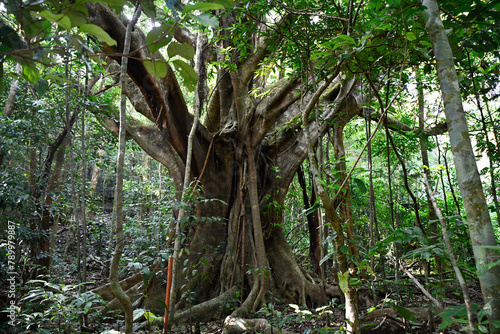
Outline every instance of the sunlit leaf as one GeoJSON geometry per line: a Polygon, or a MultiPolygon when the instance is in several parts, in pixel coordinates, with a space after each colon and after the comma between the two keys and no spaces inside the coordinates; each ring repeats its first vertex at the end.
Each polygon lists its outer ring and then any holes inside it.
{"type": "Polygon", "coordinates": [[[220,4],[208,2],[198,2],[194,4],[189,4],[184,6],[183,13],[187,13],[196,10],[206,11],[211,10],[224,9],[224,6],[220,4]]]}
{"type": "Polygon", "coordinates": [[[63,14],[55,14],[52,12],[48,10],[44,10],[38,14],[41,16],[51,22],[56,23],[62,27],[66,30],[70,30],[71,28],[71,21],[69,17],[67,15],[63,14]]]}
{"type": "Polygon", "coordinates": [[[174,31],[174,26],[172,22],[167,22],[162,24],[162,25],[158,27],[154,27],[147,35],[146,40],[148,47],[152,54],[153,54],[157,51],[162,47],[168,44],[172,38],[174,31]]]}
{"type": "Polygon", "coordinates": [[[152,322],[157,319],[158,319],[160,318],[153,313],[148,311],[144,313],[144,317],[148,320],[146,321],[152,322]]]}
{"type": "Polygon", "coordinates": [[[413,41],[417,39],[417,38],[413,32],[409,32],[405,35],[407,36],[407,40],[409,41],[413,41]]]}
{"type": "Polygon", "coordinates": [[[343,293],[346,294],[348,293],[348,276],[349,274],[346,270],[346,272],[342,274],[340,272],[338,275],[339,282],[339,286],[343,293]]]}
{"type": "Polygon", "coordinates": [[[27,64],[23,64],[23,69],[22,74],[24,78],[33,84],[36,84],[40,78],[40,76],[38,71],[34,63],[25,63],[27,64]]]}
{"type": "Polygon", "coordinates": [[[79,32],[86,33],[93,35],[97,37],[110,46],[118,45],[117,44],[117,42],[105,31],[100,27],[96,25],[92,24],[85,24],[79,27],[79,32]]]}

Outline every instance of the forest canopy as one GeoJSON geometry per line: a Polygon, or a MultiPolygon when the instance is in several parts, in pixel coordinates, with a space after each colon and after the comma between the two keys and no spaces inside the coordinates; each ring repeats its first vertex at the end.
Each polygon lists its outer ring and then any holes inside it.
{"type": "Polygon", "coordinates": [[[82,1],[0,0],[0,263],[2,330],[9,333],[54,332],[104,333],[113,330],[132,332],[184,331],[237,333],[278,331],[330,333],[399,332],[430,333],[448,328],[478,333],[500,333],[500,228],[499,179],[500,87],[500,1],[468,1],[344,0],[333,1],[133,0],[82,1]]]}

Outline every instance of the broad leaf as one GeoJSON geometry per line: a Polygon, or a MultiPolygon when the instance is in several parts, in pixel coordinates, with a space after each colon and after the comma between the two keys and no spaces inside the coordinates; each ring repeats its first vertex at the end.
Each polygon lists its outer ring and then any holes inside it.
{"type": "Polygon", "coordinates": [[[68,16],[67,16],[63,14],[55,14],[49,10],[45,10],[41,12],[40,11],[39,15],[44,18],[51,22],[56,23],[62,27],[66,30],[70,30],[71,28],[71,21],[68,16]]]}
{"type": "Polygon", "coordinates": [[[151,61],[147,60],[143,62],[146,68],[149,73],[154,75],[159,78],[162,78],[166,76],[167,72],[167,64],[161,61],[151,61]]]}
{"type": "Polygon", "coordinates": [[[110,46],[118,45],[117,44],[117,42],[105,31],[100,27],[96,25],[92,24],[85,24],[79,27],[79,32],[86,33],[93,35],[97,37],[110,46]]]}
{"type": "Polygon", "coordinates": [[[219,4],[221,5],[225,8],[230,8],[234,5],[233,0],[212,0],[209,2],[219,4]]]}
{"type": "Polygon", "coordinates": [[[167,47],[168,56],[171,58],[175,56],[180,56],[188,60],[193,58],[194,57],[195,49],[190,45],[186,43],[183,43],[173,42],[167,47]]]}
{"type": "Polygon", "coordinates": [[[172,38],[174,31],[174,26],[172,22],[167,22],[162,24],[162,25],[158,27],[154,27],[147,35],[146,40],[147,45],[153,55],[157,51],[162,47],[168,44],[172,38]]]}
{"type": "Polygon", "coordinates": [[[177,70],[184,80],[184,83],[186,86],[190,91],[194,91],[195,89],[198,77],[197,73],[195,71],[190,65],[183,61],[179,59],[177,59],[172,62],[177,70]]]}
{"type": "Polygon", "coordinates": [[[415,321],[415,317],[414,313],[410,310],[403,307],[396,305],[392,305],[393,309],[396,311],[404,318],[411,321],[415,321]]]}
{"type": "Polygon", "coordinates": [[[133,311],[133,320],[134,322],[140,319],[145,313],[146,312],[145,309],[137,309],[133,311]]]}
{"type": "Polygon", "coordinates": [[[202,25],[204,26],[216,28],[218,27],[218,18],[208,13],[206,13],[198,15],[194,15],[190,13],[188,15],[194,20],[198,22],[202,25]]]}
{"type": "Polygon", "coordinates": [[[438,330],[442,330],[447,327],[453,324],[453,318],[451,317],[447,317],[449,318],[444,318],[440,325],[439,324],[438,330]]]}
{"type": "Polygon", "coordinates": [[[40,78],[39,72],[38,71],[34,63],[29,62],[31,63],[26,62],[26,63],[22,65],[23,69],[22,74],[24,78],[33,84],[36,84],[40,78]]]}
{"type": "Polygon", "coordinates": [[[348,293],[348,278],[349,274],[346,270],[346,272],[342,274],[340,272],[338,275],[339,282],[339,286],[343,293],[346,294],[348,293]]]}
{"type": "Polygon", "coordinates": [[[39,97],[40,97],[45,94],[48,90],[48,81],[45,79],[41,78],[38,82],[34,87],[39,97]]]}
{"type": "Polygon", "coordinates": [[[151,323],[155,320],[161,318],[157,316],[153,313],[148,311],[144,313],[144,317],[147,318],[145,319],[151,323]]]}
{"type": "Polygon", "coordinates": [[[353,180],[356,185],[362,194],[368,193],[367,192],[368,190],[364,181],[358,178],[353,178],[353,180]]]}

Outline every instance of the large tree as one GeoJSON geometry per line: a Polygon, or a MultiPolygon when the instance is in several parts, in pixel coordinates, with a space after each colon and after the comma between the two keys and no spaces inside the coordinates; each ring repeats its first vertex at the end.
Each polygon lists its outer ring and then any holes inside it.
{"type": "MultiPolygon", "coordinates": [[[[203,124],[199,124],[194,140],[191,172],[192,178],[199,181],[203,197],[211,201],[197,204],[193,215],[198,217],[195,222],[188,222],[183,226],[184,246],[190,251],[185,253],[188,268],[198,268],[197,273],[180,278],[186,281],[182,290],[194,292],[194,303],[201,303],[230,291],[235,286],[240,287],[248,297],[241,310],[243,314],[256,307],[264,289],[268,289],[284,300],[304,305],[317,305],[325,302],[326,297],[322,289],[300,269],[282,231],[282,215],[281,210],[288,187],[299,167],[307,155],[307,146],[301,126],[301,106],[320,96],[308,93],[307,80],[293,73],[269,87],[258,73],[262,66],[281,44],[283,36],[280,31],[287,29],[298,19],[293,15],[284,13],[275,23],[254,24],[260,33],[248,31],[251,42],[239,47],[224,28],[249,19],[249,13],[229,10],[219,18],[218,42],[209,48],[206,59],[218,60],[216,86],[211,95],[203,124]],[[229,66],[223,64],[229,58],[229,66]],[[261,228],[255,221],[261,220],[261,228]]],[[[193,120],[173,69],[158,52],[153,56],[146,44],[146,36],[136,28],[132,35],[128,73],[131,81],[124,90],[136,111],[146,117],[148,121],[141,120],[132,113],[127,124],[127,132],[149,154],[167,167],[179,189],[182,185],[186,159],[188,133],[191,128],[193,120]],[[147,61],[153,59],[166,65],[166,76],[159,78],[148,72],[147,61]]],[[[318,120],[311,127],[312,140],[316,141],[333,124],[345,124],[359,112],[360,107],[353,95],[343,89],[340,79],[334,73],[337,67],[324,70],[323,76],[335,77],[336,86],[323,95],[324,106],[318,120]]],[[[126,26],[111,9],[101,4],[87,4],[90,22],[99,26],[118,42],[116,47],[103,46],[103,52],[120,63],[126,26]]],[[[173,26],[178,41],[194,46],[195,38],[179,26],[173,26]]],[[[199,317],[214,315],[213,309],[201,309],[199,317]]],[[[185,305],[186,299],[180,298],[179,306],[185,305]]],[[[108,128],[113,129],[113,123],[108,122],[108,128]]]]}

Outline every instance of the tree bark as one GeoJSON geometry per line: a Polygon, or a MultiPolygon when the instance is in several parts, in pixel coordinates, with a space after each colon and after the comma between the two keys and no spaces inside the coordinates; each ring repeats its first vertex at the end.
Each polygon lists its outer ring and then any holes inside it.
{"type": "MultiPolygon", "coordinates": [[[[182,231],[186,236],[183,246],[190,252],[183,252],[179,262],[193,269],[176,285],[184,288],[175,290],[176,309],[187,308],[194,304],[203,304],[238,286],[244,303],[251,309],[256,308],[260,286],[256,268],[257,251],[262,254],[261,238],[270,269],[269,289],[284,302],[291,302],[303,305],[320,305],[327,301],[321,287],[310,279],[299,267],[280,227],[283,217],[279,209],[284,203],[287,190],[299,167],[307,156],[308,147],[300,121],[289,122],[300,118],[302,101],[296,90],[301,81],[298,77],[285,78],[268,89],[269,94],[264,94],[256,99],[251,95],[250,82],[266,53],[264,48],[256,48],[249,57],[235,61],[236,70],[229,72],[221,66],[218,71],[217,85],[208,104],[205,124],[198,123],[193,138],[192,168],[187,168],[188,135],[195,120],[189,112],[173,70],[166,60],[167,74],[165,78],[156,78],[148,73],[142,62],[153,57],[144,43],[145,36],[136,28],[132,35],[131,49],[134,56],[129,59],[128,74],[132,80],[124,87],[124,91],[137,112],[149,119],[149,123],[136,119],[133,112],[127,120],[127,132],[147,153],[167,167],[174,180],[179,200],[186,173],[200,184],[199,188],[204,199],[189,215],[197,216],[182,231]],[[185,291],[190,291],[190,299],[181,298],[185,291]],[[261,228],[255,219],[259,211],[261,228]],[[253,158],[254,166],[248,165],[253,158]]],[[[358,113],[359,106],[350,89],[342,89],[322,111],[323,123],[313,125],[313,141],[325,134],[332,123],[348,121],[358,113]]],[[[103,47],[104,51],[118,61],[117,52],[121,51],[125,25],[108,9],[98,3],[87,3],[91,22],[100,26],[118,42],[117,48],[103,47]]],[[[162,299],[165,288],[151,291],[143,306],[161,311],[155,300],[162,299]]],[[[102,124],[112,131],[117,132],[117,123],[109,119],[102,124]]],[[[236,14],[232,12],[222,19],[221,26],[229,25],[236,14]]],[[[318,102],[320,97],[309,93],[303,100],[318,102]]],[[[231,40],[227,38],[221,42],[225,47],[230,46],[231,40]]],[[[153,58],[164,61],[158,53],[153,58]]],[[[339,292],[327,288],[333,294],[339,292]]]]}
{"type": "MultiPolygon", "coordinates": [[[[423,4],[426,8],[424,17],[426,22],[426,28],[432,42],[445,109],[453,155],[457,174],[457,179],[461,192],[468,221],[470,235],[479,278],[486,308],[490,321],[500,321],[500,268],[497,264],[489,268],[489,264],[495,263],[498,259],[498,255],[496,251],[487,247],[496,247],[497,243],[491,221],[470,138],[462,103],[457,74],[455,68],[452,51],[440,15],[439,8],[435,0],[424,0],[423,4]]],[[[500,329],[490,323],[490,333],[499,333],[500,329]]]]}

